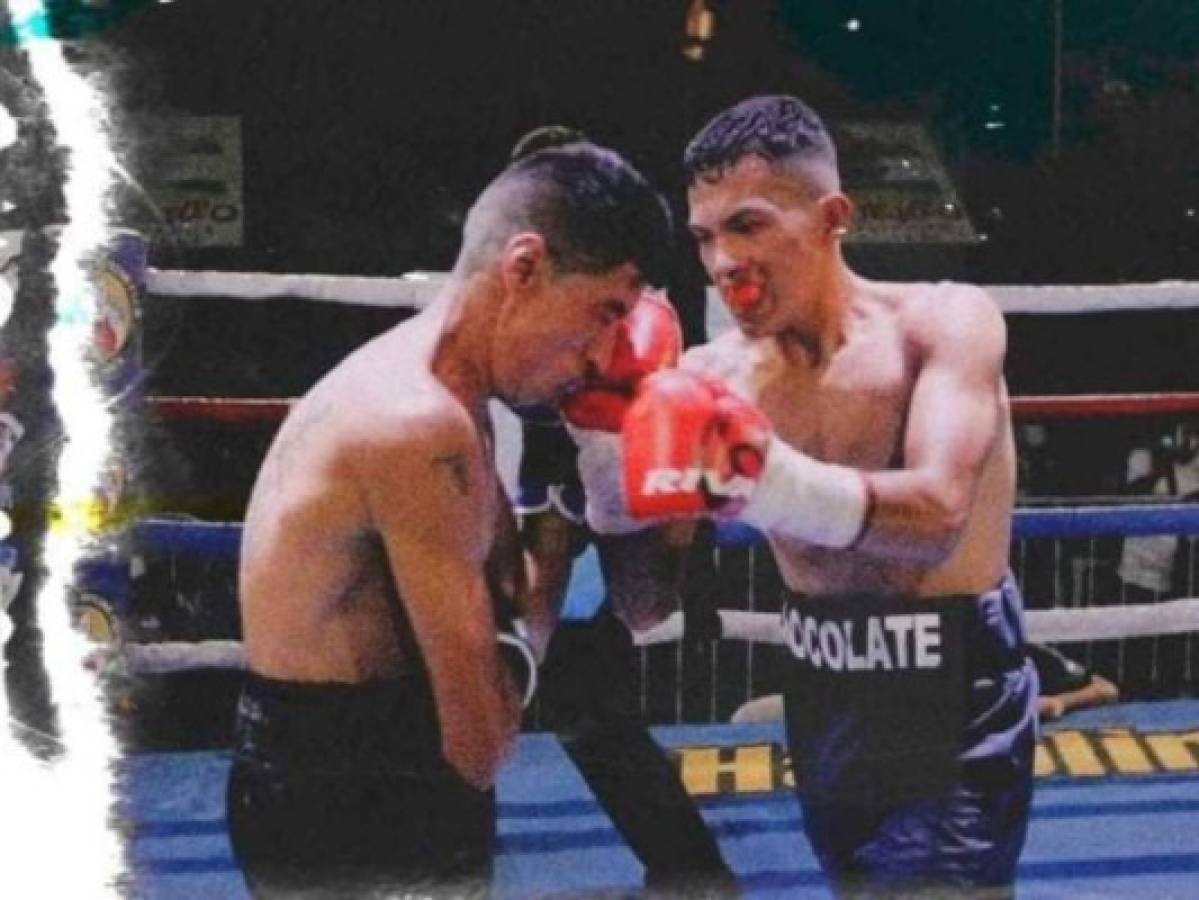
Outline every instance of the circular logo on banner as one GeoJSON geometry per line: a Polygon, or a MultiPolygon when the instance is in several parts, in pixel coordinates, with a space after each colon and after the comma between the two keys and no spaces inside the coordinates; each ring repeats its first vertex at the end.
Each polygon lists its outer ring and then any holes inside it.
{"type": "Polygon", "coordinates": [[[101,361],[110,362],[119,356],[128,343],[135,321],[135,304],[137,293],[135,285],[124,272],[111,262],[106,262],[97,273],[98,290],[96,316],[93,326],[93,340],[96,351],[101,361]]]}
{"type": "Polygon", "coordinates": [[[115,643],[119,635],[119,628],[111,606],[106,599],[94,593],[86,592],[81,595],[76,603],[75,612],[79,628],[85,637],[95,643],[115,643]]]}

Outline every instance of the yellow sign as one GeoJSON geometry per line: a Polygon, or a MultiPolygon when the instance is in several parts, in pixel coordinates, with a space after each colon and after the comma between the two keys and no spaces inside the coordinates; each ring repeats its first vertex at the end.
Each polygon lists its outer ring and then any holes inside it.
{"type": "MultiPolygon", "coordinates": [[[[1046,734],[1037,745],[1034,771],[1037,776],[1100,777],[1111,775],[1147,775],[1165,772],[1199,772],[1199,730],[1142,733],[1130,728],[1104,728],[1092,730],[1064,730],[1046,734]]],[[[795,785],[790,758],[784,748],[774,742],[736,746],[703,746],[678,748],[672,752],[687,790],[694,796],[725,794],[771,793],[790,789],[795,785]]]]}

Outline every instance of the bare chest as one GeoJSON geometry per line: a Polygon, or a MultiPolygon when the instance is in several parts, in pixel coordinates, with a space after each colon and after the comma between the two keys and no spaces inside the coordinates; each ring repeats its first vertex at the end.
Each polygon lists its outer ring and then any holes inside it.
{"type": "Polygon", "coordinates": [[[822,370],[802,365],[789,365],[780,358],[767,359],[758,364],[750,380],[755,401],[772,422],[780,438],[817,459],[865,468],[886,468],[899,464],[905,420],[913,382],[911,367],[898,342],[869,339],[845,345],[822,370]]]}

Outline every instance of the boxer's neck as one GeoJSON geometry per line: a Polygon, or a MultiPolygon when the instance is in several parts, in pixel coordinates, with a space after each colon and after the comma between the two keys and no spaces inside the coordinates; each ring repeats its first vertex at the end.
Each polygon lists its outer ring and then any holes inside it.
{"type": "Polygon", "coordinates": [[[495,292],[503,288],[483,273],[477,273],[462,280],[453,279],[445,287],[428,311],[435,317],[435,339],[430,371],[478,418],[485,419],[487,399],[496,395],[492,356],[492,336],[499,304],[495,292]]]}
{"type": "Polygon", "coordinates": [[[815,284],[809,296],[798,300],[788,325],[779,332],[777,338],[779,348],[785,358],[795,361],[802,356],[813,369],[823,368],[845,339],[847,315],[855,277],[838,256],[815,284]]]}

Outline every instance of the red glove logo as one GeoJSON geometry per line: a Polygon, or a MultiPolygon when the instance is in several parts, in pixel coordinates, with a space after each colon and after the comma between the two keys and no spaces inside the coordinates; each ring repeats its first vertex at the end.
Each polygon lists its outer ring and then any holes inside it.
{"type": "Polygon", "coordinates": [[[627,415],[623,435],[625,482],[630,514],[638,519],[713,513],[734,514],[752,494],[763,465],[764,451],[771,429],[765,417],[744,400],[730,393],[722,383],[709,377],[675,370],[656,374],[645,381],[641,393],[627,415]]]}

